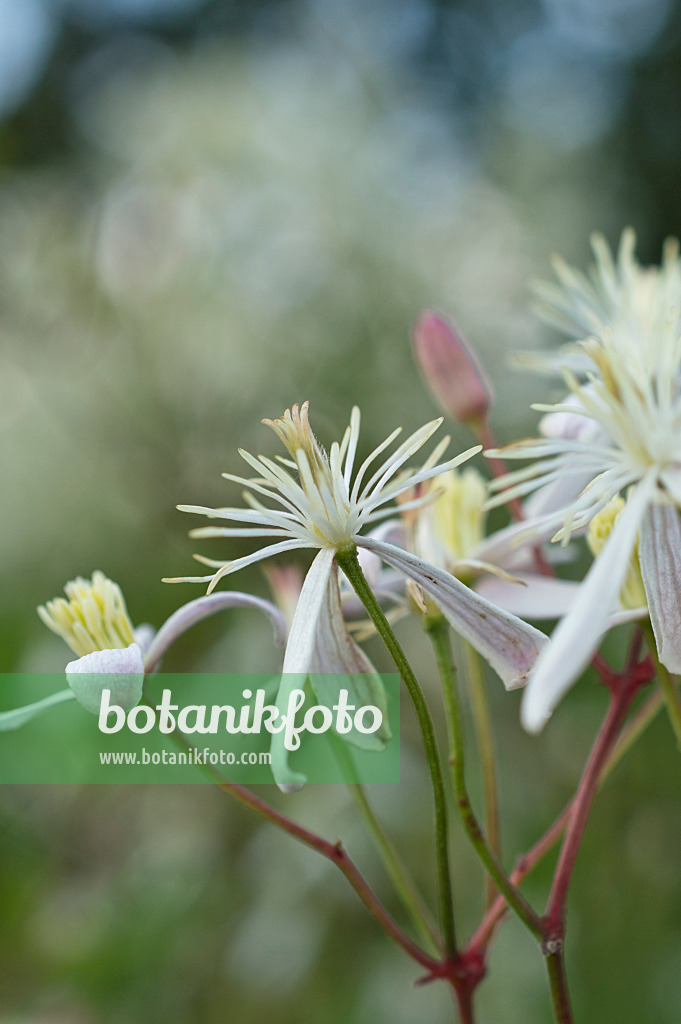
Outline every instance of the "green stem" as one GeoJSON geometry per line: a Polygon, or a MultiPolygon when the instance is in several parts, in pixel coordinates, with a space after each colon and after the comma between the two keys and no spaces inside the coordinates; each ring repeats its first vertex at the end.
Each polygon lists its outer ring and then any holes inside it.
{"type": "Polygon", "coordinates": [[[382,828],[371,807],[362,786],[354,783],[349,788],[359,812],[363,819],[395,889],[411,919],[421,941],[434,955],[439,954],[440,937],[421,896],[391,841],[382,828]]]}
{"type": "Polygon", "coordinates": [[[671,724],[677,740],[677,744],[681,749],[681,698],[676,677],[673,677],[659,659],[653,630],[649,620],[643,626],[647,644],[656,667],[656,673],[663,691],[671,724]]]}
{"type": "MultiPolygon", "coordinates": [[[[497,857],[501,858],[501,838],[496,763],[493,734],[485,684],[478,652],[469,644],[464,642],[463,647],[467,678],[482,772],[485,809],[485,832],[488,844],[497,857]]],[[[491,878],[486,876],[486,906],[490,907],[498,893],[491,878]]]]}
{"type": "Polygon", "coordinates": [[[449,630],[446,620],[439,615],[426,617],[426,628],[432,640],[442,683],[451,750],[451,762],[456,796],[462,822],[471,842],[484,866],[509,904],[530,931],[541,940],[544,936],[542,924],[539,917],[511,881],[494,851],[489,846],[472,808],[465,782],[465,766],[462,719],[456,683],[456,675],[449,639],[449,630]]]}
{"type": "Polygon", "coordinates": [[[340,740],[335,745],[336,755],[342,760],[344,776],[348,780],[348,788],[355,804],[395,889],[422,943],[432,954],[439,955],[441,941],[428,909],[400,856],[378,820],[367,798],[364,788],[357,780],[357,775],[354,764],[344,744],[340,740]]]}
{"type": "Polygon", "coordinates": [[[336,553],[336,561],[347,577],[364,606],[391,656],[405,684],[417,716],[430,772],[435,808],[435,849],[437,862],[440,917],[447,954],[453,955],[456,951],[456,945],[451,877],[449,865],[447,812],[445,787],[432,719],[423,694],[410,665],[383,612],[365,578],[357,556],[357,550],[354,546],[336,553]]]}

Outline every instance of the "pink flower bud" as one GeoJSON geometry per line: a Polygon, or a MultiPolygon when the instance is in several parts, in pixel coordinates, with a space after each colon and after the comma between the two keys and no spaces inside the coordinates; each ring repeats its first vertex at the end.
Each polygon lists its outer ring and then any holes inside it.
{"type": "Polygon", "coordinates": [[[418,318],[414,326],[412,336],[415,355],[426,382],[433,396],[445,412],[457,421],[465,423],[486,418],[493,400],[492,387],[476,356],[456,326],[439,313],[426,309],[418,318]]]}

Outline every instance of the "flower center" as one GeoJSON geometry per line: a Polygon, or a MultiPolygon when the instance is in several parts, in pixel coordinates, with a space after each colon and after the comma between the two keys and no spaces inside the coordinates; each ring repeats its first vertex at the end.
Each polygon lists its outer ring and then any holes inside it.
{"type": "Polygon", "coordinates": [[[305,512],[311,528],[320,539],[335,546],[350,541],[354,533],[349,524],[351,508],[347,484],[340,469],[347,441],[340,448],[336,443],[332,446],[331,459],[317,441],[310,426],[308,417],[309,403],[305,402],[300,407],[296,404],[276,420],[263,419],[263,423],[272,428],[284,444],[293,459],[300,476],[300,484],[306,503],[305,512]]]}

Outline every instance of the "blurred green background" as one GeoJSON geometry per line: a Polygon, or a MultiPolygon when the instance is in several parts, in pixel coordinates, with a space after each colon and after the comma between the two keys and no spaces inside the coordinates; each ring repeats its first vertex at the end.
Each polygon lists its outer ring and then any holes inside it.
{"type": "MultiPolygon", "coordinates": [[[[158,624],[199,587],[161,585],[160,577],[194,572],[188,518],[175,510],[176,503],[228,504],[238,497],[220,472],[242,472],[236,448],[273,453],[275,440],[258,421],[308,397],[321,441],[339,437],[354,402],[362,406],[364,454],[398,424],[414,429],[434,413],[409,353],[409,326],[423,305],[451,312],[481,353],[498,392],[493,425],[503,441],[535,429],[529,402],[552,398],[557,385],[509,371],[508,353],[556,341],[531,317],[528,280],[547,274],[552,250],[584,265],[591,231],[598,228],[615,244],[624,225],[636,227],[643,260],[656,261],[663,237],[681,231],[681,8],[671,0],[468,0],[290,0],[0,0],[0,670],[58,670],[68,659],[65,647],[39,623],[34,606],[58,594],[67,579],[100,568],[121,584],[134,621],[158,624]]],[[[436,985],[413,989],[418,971],[378,932],[339,873],[291,840],[262,827],[210,788],[4,787],[0,793],[0,1024],[178,1024],[186,1022],[444,1022],[451,1019],[450,996],[436,985]]],[[[664,720],[653,726],[599,797],[576,872],[569,914],[568,967],[580,1024],[675,1024],[681,1017],[681,834],[679,761],[664,720]]],[[[542,738],[529,738],[517,727],[518,699],[489,679],[502,768],[506,859],[509,864],[546,827],[572,792],[606,701],[593,682],[576,688],[542,738]]],[[[510,920],[502,928],[479,999],[479,1024],[542,1024],[550,1018],[541,956],[520,927],[510,920]]],[[[404,708],[403,783],[369,794],[429,896],[433,894],[430,804],[415,726],[404,708]]],[[[234,611],[194,629],[166,659],[165,669],[262,671],[278,665],[268,626],[252,613],[234,611]]],[[[341,835],[389,906],[400,913],[344,790],[312,787],[277,803],[331,839],[341,835]]],[[[475,927],[482,893],[480,873],[458,831],[454,837],[460,933],[475,927]]],[[[414,623],[400,631],[436,707],[435,679],[428,651],[414,623]]],[[[267,595],[265,579],[257,567],[234,584],[267,595]]],[[[547,866],[527,887],[539,906],[551,877],[547,866]]],[[[241,551],[215,542],[201,548],[217,557],[241,551]]],[[[454,445],[469,446],[465,430],[453,427],[454,445]]],[[[369,647],[378,665],[390,668],[377,645],[369,647]]],[[[615,661],[625,634],[609,641],[615,661]]]]}

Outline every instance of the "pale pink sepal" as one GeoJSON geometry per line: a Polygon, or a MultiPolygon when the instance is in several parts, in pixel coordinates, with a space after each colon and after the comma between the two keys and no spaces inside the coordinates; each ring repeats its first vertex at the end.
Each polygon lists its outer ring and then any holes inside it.
{"type": "Polygon", "coordinates": [[[642,576],[659,657],[668,670],[675,674],[681,673],[681,521],[677,509],[670,505],[651,504],[641,526],[639,544],[639,554],[642,576]]]}
{"type": "Polygon", "coordinates": [[[563,696],[571,687],[587,664],[607,626],[627,574],[638,531],[653,489],[653,478],[649,476],[643,479],[623,509],[603,549],[597,557],[580,587],[571,610],[554,631],[551,645],[543,652],[531,676],[523,698],[521,720],[527,731],[536,733],[540,731],[563,696]]]}
{"type": "Polygon", "coordinates": [[[491,604],[448,573],[421,559],[392,545],[375,541],[368,537],[357,536],[355,540],[357,544],[377,553],[387,563],[417,583],[436,603],[455,630],[469,642],[495,669],[508,690],[523,685],[541,650],[548,641],[543,633],[502,609],[491,604]]]}
{"type": "Polygon", "coordinates": [[[570,581],[528,573],[516,573],[519,584],[501,578],[488,576],[475,583],[475,591],[492,603],[522,618],[537,620],[560,619],[569,612],[580,586],[578,582],[570,581]]]}
{"type": "Polygon", "coordinates": [[[123,649],[115,649],[93,652],[67,664],[65,671],[67,680],[79,703],[88,711],[94,714],[99,714],[102,690],[107,689],[111,691],[110,702],[127,710],[138,704],[141,697],[145,671],[142,651],[138,644],[134,643],[123,649]]]}
{"type": "Polygon", "coordinates": [[[175,611],[160,628],[151,641],[145,652],[145,665],[148,672],[154,671],[167,651],[182,634],[199,622],[222,610],[234,608],[252,608],[260,611],[268,616],[274,628],[275,643],[279,646],[283,646],[286,636],[286,624],[283,614],[270,602],[250,594],[228,591],[215,593],[192,600],[175,611]]]}
{"type": "MultiPolygon", "coordinates": [[[[518,573],[517,578],[524,586],[494,577],[486,577],[475,584],[475,590],[489,601],[520,617],[539,621],[562,618],[569,613],[578,595],[581,584],[579,582],[548,577],[527,573],[518,573]]],[[[618,609],[608,617],[603,633],[616,626],[645,618],[649,614],[646,606],[634,609],[618,609]]]]}
{"type": "Polygon", "coordinates": [[[493,400],[492,387],[475,354],[453,323],[440,313],[426,309],[416,321],[412,334],[415,355],[426,382],[433,395],[446,413],[459,422],[465,422],[486,417],[493,400]]]}

